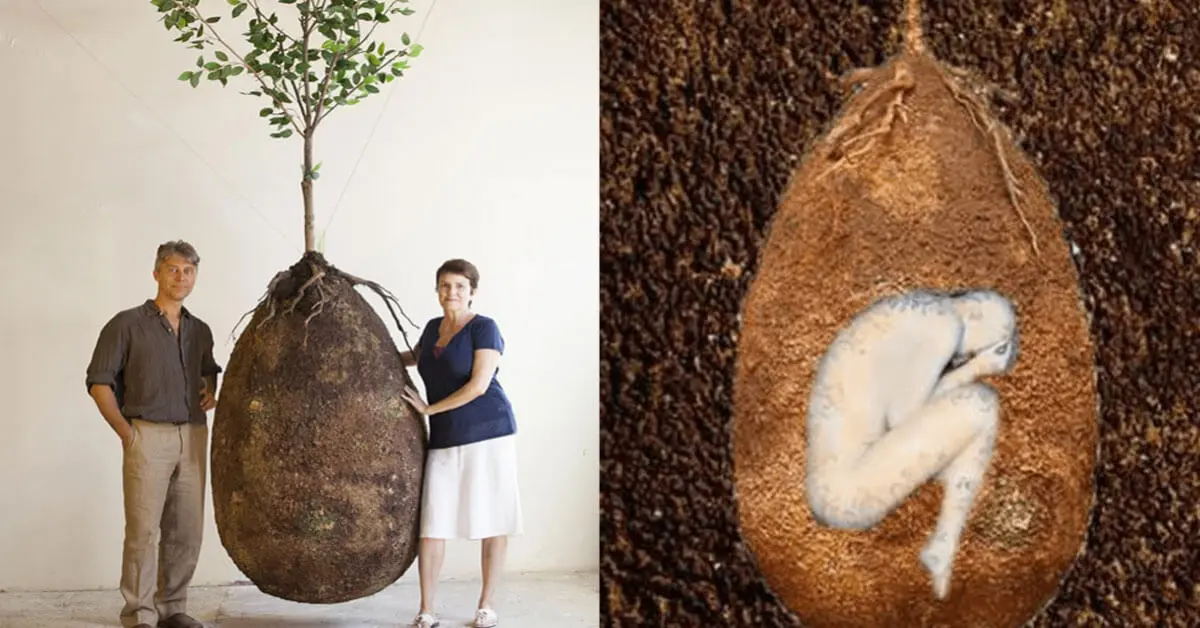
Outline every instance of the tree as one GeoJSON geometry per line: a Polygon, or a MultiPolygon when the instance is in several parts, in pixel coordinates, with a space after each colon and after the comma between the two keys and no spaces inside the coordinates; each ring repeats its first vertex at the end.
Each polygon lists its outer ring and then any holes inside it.
{"type": "Polygon", "coordinates": [[[263,11],[260,0],[226,0],[233,20],[250,13],[244,38],[251,50],[242,54],[216,31],[222,17],[202,13],[199,0],[152,0],[166,29],[181,33],[175,40],[202,52],[196,61],[196,69],[183,71],[178,78],[195,88],[205,79],[226,86],[231,78],[247,74],[253,78],[257,88],[241,93],[265,99],[269,104],[258,111],[274,130],[269,135],[282,140],[297,134],[304,140],[301,185],[304,208],[305,251],[315,251],[312,184],[319,176],[320,163],[314,163],[313,143],[317,127],[334,111],[380,92],[380,86],[403,76],[409,65],[408,60],[419,56],[423,46],[412,43],[407,32],[401,36],[401,46],[390,48],[384,42],[373,40],[376,27],[390,22],[393,15],[413,15],[407,0],[278,0],[278,4],[293,6],[298,14],[298,30],[290,33],[282,27],[277,13],[263,11]]]}
{"type": "Polygon", "coordinates": [[[267,101],[259,111],[278,140],[299,136],[303,143],[301,186],[304,209],[305,254],[291,267],[276,274],[232,352],[218,398],[212,433],[211,473],[214,513],[221,542],[237,567],[265,593],[298,602],[337,603],[371,595],[395,581],[413,564],[417,554],[420,496],[427,439],[423,417],[401,395],[412,382],[385,325],[354,287],[364,284],[382,298],[403,336],[402,309],[387,289],[334,268],[314,249],[312,184],[320,175],[313,148],[317,128],[332,112],[360,102],[406,72],[409,60],[422,51],[405,33],[396,48],[374,39],[376,28],[397,15],[412,15],[406,0],[277,0],[296,11],[296,28],[285,29],[276,13],[266,11],[259,0],[227,0],[231,19],[246,23],[241,49],[218,31],[222,18],[202,12],[199,0],[151,0],[167,30],[179,32],[176,41],[201,52],[194,67],[178,75],[195,89],[203,79],[226,86],[233,80],[249,81],[252,89],[243,93],[267,101]]]}

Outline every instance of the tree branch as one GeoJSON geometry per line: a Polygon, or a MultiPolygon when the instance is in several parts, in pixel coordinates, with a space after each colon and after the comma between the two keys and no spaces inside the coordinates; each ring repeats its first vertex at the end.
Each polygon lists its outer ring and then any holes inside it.
{"type": "MultiPolygon", "coordinates": [[[[236,50],[227,43],[211,25],[205,19],[196,7],[185,5],[184,10],[189,11],[228,52],[235,57],[248,72],[252,74],[263,88],[268,96],[272,88],[268,87],[261,73],[254,70],[236,50]]],[[[282,102],[273,96],[271,96],[273,103],[281,110],[288,114],[287,109],[282,102]]],[[[298,132],[303,133],[303,131],[296,122],[294,113],[288,115],[294,129],[298,132]]],[[[213,44],[212,40],[206,38],[209,44],[213,44]]]]}
{"type": "Polygon", "coordinates": [[[285,31],[274,23],[272,23],[258,5],[257,0],[243,0],[248,3],[254,11],[258,19],[259,19],[275,30],[280,35],[289,40],[294,44],[299,43],[295,38],[291,36],[285,31]]]}
{"type": "MultiPolygon", "coordinates": [[[[326,68],[326,71],[318,90],[318,98],[315,104],[315,113],[313,125],[314,126],[324,119],[322,112],[329,84],[338,64],[342,57],[343,53],[339,51],[332,54],[331,59],[326,68]]],[[[360,26],[361,21],[357,19],[357,5],[352,9],[355,15],[356,31],[362,32],[360,26]]],[[[334,43],[342,43],[340,38],[334,43]]],[[[323,10],[324,5],[320,6],[323,10]]]]}
{"type": "Polygon", "coordinates": [[[309,43],[314,23],[311,14],[306,17],[302,15],[301,20],[301,25],[303,32],[302,51],[303,49],[301,80],[304,86],[304,106],[302,110],[305,116],[306,133],[310,133],[315,125],[317,108],[312,106],[311,99],[311,88],[308,80],[309,66],[309,43]]]}
{"type": "Polygon", "coordinates": [[[326,73],[319,87],[318,98],[315,104],[315,112],[314,121],[310,126],[314,126],[320,122],[324,117],[322,111],[330,82],[336,67],[341,58],[341,52],[334,53],[327,67],[326,73]]]}
{"type": "MultiPolygon", "coordinates": [[[[382,69],[390,65],[399,55],[399,51],[394,50],[386,53],[381,59],[380,68],[382,69]]],[[[372,74],[364,74],[358,83],[354,85],[352,89],[348,90],[349,98],[353,98],[353,94],[358,92],[372,74]]],[[[334,103],[329,109],[325,111],[317,121],[318,123],[341,105],[334,103]]]]}
{"type": "MultiPolygon", "coordinates": [[[[363,51],[363,45],[371,41],[372,36],[379,23],[378,21],[374,21],[370,29],[366,34],[359,37],[359,44],[353,48],[347,51],[346,56],[351,57],[363,51]]],[[[384,14],[388,14],[395,6],[399,4],[399,0],[393,0],[386,8],[384,14]]],[[[361,29],[357,29],[359,30],[361,34],[361,29]]]]}

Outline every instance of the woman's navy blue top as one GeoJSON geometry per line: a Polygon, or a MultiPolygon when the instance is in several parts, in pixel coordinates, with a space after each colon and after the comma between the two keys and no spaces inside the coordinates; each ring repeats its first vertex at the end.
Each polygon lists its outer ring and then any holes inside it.
{"type": "MultiPolygon", "coordinates": [[[[425,385],[427,402],[432,405],[449,396],[467,384],[471,377],[476,349],[494,349],[503,354],[504,341],[494,320],[485,316],[477,314],[452,337],[446,346],[435,356],[434,348],[438,338],[438,329],[444,317],[433,318],[428,322],[418,342],[418,371],[425,385]]],[[[512,405],[498,380],[498,368],[484,393],[461,407],[429,416],[429,449],[455,447],[513,434],[517,431],[512,405]]]]}

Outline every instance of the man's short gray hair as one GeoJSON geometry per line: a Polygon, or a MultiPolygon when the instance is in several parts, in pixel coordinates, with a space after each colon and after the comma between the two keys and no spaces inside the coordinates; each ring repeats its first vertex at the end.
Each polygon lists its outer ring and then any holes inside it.
{"type": "Polygon", "coordinates": [[[181,240],[167,241],[159,246],[156,253],[155,270],[171,255],[179,255],[193,265],[198,265],[200,261],[200,257],[194,247],[188,242],[181,240]]]}

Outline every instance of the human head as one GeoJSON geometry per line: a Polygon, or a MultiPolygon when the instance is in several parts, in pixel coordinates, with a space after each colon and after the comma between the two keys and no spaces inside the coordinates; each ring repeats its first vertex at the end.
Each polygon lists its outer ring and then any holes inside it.
{"type": "Polygon", "coordinates": [[[1011,301],[994,291],[988,290],[955,291],[948,296],[964,324],[963,336],[960,351],[965,354],[974,354],[984,350],[993,350],[1006,356],[1005,369],[1011,368],[1019,351],[1019,333],[1015,308],[1011,301]]]}
{"type": "Polygon", "coordinates": [[[463,259],[452,259],[443,263],[438,269],[435,275],[435,283],[440,305],[445,309],[450,310],[469,308],[473,302],[473,297],[478,286],[480,276],[477,268],[471,263],[463,259]]]}
{"type": "Polygon", "coordinates": [[[189,295],[193,289],[200,259],[194,247],[182,240],[164,242],[157,248],[153,275],[158,285],[158,295],[180,303],[189,295]]]}

